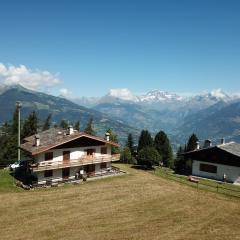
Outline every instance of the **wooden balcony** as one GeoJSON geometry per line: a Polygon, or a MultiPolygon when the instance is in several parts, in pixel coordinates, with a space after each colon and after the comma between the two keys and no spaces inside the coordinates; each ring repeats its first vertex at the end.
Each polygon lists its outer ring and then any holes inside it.
{"type": "Polygon", "coordinates": [[[109,162],[116,161],[120,160],[120,154],[115,154],[111,155],[93,156],[84,156],[78,159],[71,159],[67,161],[52,161],[54,160],[49,161],[45,161],[35,164],[30,165],[30,169],[34,172],[42,171],[47,170],[59,169],[63,168],[88,165],[91,164],[95,164],[105,162],[109,162]]]}

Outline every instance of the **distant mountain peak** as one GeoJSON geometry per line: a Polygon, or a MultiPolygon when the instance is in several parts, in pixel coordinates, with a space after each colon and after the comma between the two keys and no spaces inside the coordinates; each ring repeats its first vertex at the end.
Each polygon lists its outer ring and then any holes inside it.
{"type": "Polygon", "coordinates": [[[140,101],[143,102],[153,102],[170,101],[179,101],[183,100],[183,97],[176,95],[178,94],[170,93],[165,91],[157,90],[159,89],[155,89],[148,92],[144,95],[140,96],[140,101]]]}
{"type": "Polygon", "coordinates": [[[228,101],[232,100],[232,97],[231,97],[226,93],[220,89],[215,89],[210,92],[206,92],[195,96],[194,98],[199,100],[212,101],[216,102],[219,101],[228,101]]]}

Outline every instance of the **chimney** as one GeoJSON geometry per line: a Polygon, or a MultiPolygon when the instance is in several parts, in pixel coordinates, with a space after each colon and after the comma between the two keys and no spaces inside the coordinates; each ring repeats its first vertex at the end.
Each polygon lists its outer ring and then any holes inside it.
{"type": "Polygon", "coordinates": [[[206,139],[208,140],[205,140],[204,145],[205,148],[211,147],[212,145],[212,141],[210,139],[206,139]]]}
{"type": "Polygon", "coordinates": [[[72,135],[74,132],[73,126],[71,125],[69,125],[67,133],[68,135],[72,135]]]}
{"type": "Polygon", "coordinates": [[[220,140],[221,144],[225,144],[225,139],[223,138],[221,138],[221,142],[220,140]]]}
{"type": "Polygon", "coordinates": [[[40,146],[40,136],[41,135],[37,134],[35,136],[35,145],[36,147],[40,146]]]}
{"type": "Polygon", "coordinates": [[[111,133],[107,132],[106,131],[105,136],[106,141],[109,141],[110,139],[110,134],[111,133]]]}
{"type": "Polygon", "coordinates": [[[196,143],[196,150],[199,150],[200,148],[200,142],[198,140],[196,143]]]}

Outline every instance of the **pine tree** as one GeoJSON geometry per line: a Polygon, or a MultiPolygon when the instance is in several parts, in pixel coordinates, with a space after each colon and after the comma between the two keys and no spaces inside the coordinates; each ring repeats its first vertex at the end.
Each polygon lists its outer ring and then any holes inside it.
{"type": "Polygon", "coordinates": [[[188,142],[186,146],[186,151],[192,151],[196,149],[197,145],[198,139],[196,135],[196,134],[193,133],[190,137],[189,136],[188,142]]]}
{"type": "Polygon", "coordinates": [[[158,152],[162,158],[162,159],[164,166],[169,167],[172,165],[173,161],[173,157],[172,150],[169,139],[168,138],[164,131],[161,131],[157,133],[154,140],[154,145],[158,152]]]}
{"type": "Polygon", "coordinates": [[[138,164],[141,165],[145,165],[149,168],[150,168],[154,165],[159,165],[160,160],[161,162],[161,157],[158,152],[154,147],[148,146],[143,148],[139,151],[138,158],[138,164]]]}
{"type": "Polygon", "coordinates": [[[64,129],[67,129],[68,128],[68,124],[66,120],[62,119],[60,123],[60,127],[64,129]]]}
{"type": "Polygon", "coordinates": [[[129,148],[127,147],[123,147],[125,148],[121,151],[120,160],[121,162],[126,163],[132,163],[132,156],[129,148]]]}
{"type": "Polygon", "coordinates": [[[90,135],[95,135],[96,134],[94,128],[93,123],[93,119],[91,116],[88,122],[84,131],[86,133],[90,135]]]}
{"type": "Polygon", "coordinates": [[[24,121],[22,132],[22,138],[23,138],[36,134],[38,129],[38,121],[37,116],[34,110],[33,112],[29,114],[28,118],[24,121]]]}
{"type": "MultiPolygon", "coordinates": [[[[109,140],[113,142],[118,143],[118,138],[117,134],[115,134],[110,128],[106,131],[109,133],[109,140]]],[[[114,146],[111,147],[111,152],[112,154],[116,154],[120,152],[119,148],[114,146]]]]}
{"type": "Polygon", "coordinates": [[[185,163],[184,156],[182,155],[184,152],[184,148],[181,146],[180,145],[177,151],[176,158],[174,163],[175,171],[178,173],[184,173],[185,169],[185,163]]]}
{"type": "Polygon", "coordinates": [[[42,128],[42,131],[48,130],[50,128],[51,124],[51,122],[52,114],[49,114],[45,120],[42,128]]]}
{"type": "Polygon", "coordinates": [[[75,130],[80,131],[80,121],[79,120],[75,123],[74,128],[75,130]]]}
{"type": "Polygon", "coordinates": [[[153,146],[153,141],[151,135],[148,131],[149,130],[142,130],[139,138],[138,145],[138,152],[145,147],[152,146],[153,146]]]}
{"type": "Polygon", "coordinates": [[[131,133],[129,133],[128,136],[126,144],[126,147],[128,147],[130,151],[132,156],[134,155],[134,147],[133,138],[131,133]]]}

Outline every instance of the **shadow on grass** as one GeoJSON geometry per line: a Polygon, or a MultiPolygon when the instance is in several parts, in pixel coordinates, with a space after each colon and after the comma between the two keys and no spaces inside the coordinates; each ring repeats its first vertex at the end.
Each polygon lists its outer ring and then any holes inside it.
{"type": "Polygon", "coordinates": [[[152,167],[145,165],[134,165],[130,167],[138,170],[141,170],[150,171],[148,170],[153,171],[155,170],[155,168],[151,166],[152,167]]]}

